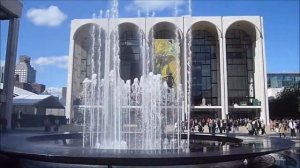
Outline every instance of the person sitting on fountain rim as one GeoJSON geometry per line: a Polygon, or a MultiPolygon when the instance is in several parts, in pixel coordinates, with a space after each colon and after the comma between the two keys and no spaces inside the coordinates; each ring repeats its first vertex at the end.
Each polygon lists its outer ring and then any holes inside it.
{"type": "Polygon", "coordinates": [[[166,76],[162,78],[167,78],[166,81],[169,88],[172,89],[175,82],[174,81],[174,77],[173,77],[171,72],[166,76]]]}

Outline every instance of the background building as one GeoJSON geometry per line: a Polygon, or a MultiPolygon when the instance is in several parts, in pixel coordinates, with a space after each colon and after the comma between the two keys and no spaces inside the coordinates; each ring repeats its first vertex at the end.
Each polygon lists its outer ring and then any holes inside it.
{"type": "Polygon", "coordinates": [[[60,100],[60,101],[65,107],[66,103],[66,99],[67,91],[67,87],[62,87],[62,94],[60,100]]]}
{"type": "Polygon", "coordinates": [[[268,99],[271,100],[278,97],[279,93],[280,93],[286,88],[300,87],[300,73],[269,73],[267,74],[268,92],[268,99]]]}
{"type": "Polygon", "coordinates": [[[18,82],[16,79],[15,85],[16,87],[24,89],[28,91],[33,92],[37,94],[43,93],[45,90],[46,86],[42,84],[34,83],[30,83],[18,82]]]}
{"type": "MultiPolygon", "coordinates": [[[[14,88],[13,97],[13,104],[12,121],[15,125],[17,119],[20,115],[21,113],[22,117],[21,125],[22,127],[43,126],[44,124],[44,119],[47,117],[51,116],[51,120],[53,120],[54,122],[55,117],[59,119],[61,124],[62,124],[66,123],[65,112],[65,108],[63,104],[61,104],[57,97],[53,96],[49,94],[37,94],[26,90],[15,86],[14,88]]],[[[4,88],[2,83],[0,83],[0,84],[0,89],[4,88]]]]}
{"type": "Polygon", "coordinates": [[[25,55],[21,55],[19,59],[19,63],[16,65],[15,74],[15,86],[26,90],[32,92],[39,94],[44,92],[44,91],[46,87],[45,85],[36,83],[36,71],[30,64],[30,62],[31,58],[25,55]]]}
{"type": "Polygon", "coordinates": [[[18,80],[19,82],[28,83],[35,83],[36,81],[36,71],[30,64],[30,60],[31,58],[27,56],[23,55],[21,55],[19,59],[19,63],[16,66],[15,71],[15,75],[18,75],[19,80],[18,80]]]}
{"type": "Polygon", "coordinates": [[[267,74],[268,84],[268,88],[273,88],[290,87],[300,87],[300,73],[269,73],[267,74]]]}
{"type": "MultiPolygon", "coordinates": [[[[154,48],[153,41],[162,39],[177,40],[178,37],[180,52],[180,64],[181,82],[184,87],[184,93],[185,111],[190,110],[192,116],[209,117],[220,118],[224,119],[228,117],[233,118],[247,117],[252,118],[259,117],[266,122],[269,122],[268,110],[267,89],[266,62],[264,44],[264,36],[263,19],[259,16],[233,16],[197,17],[186,16],[178,18],[177,17],[141,18],[118,18],[120,43],[120,77],[124,80],[130,80],[141,77],[141,68],[143,60],[141,56],[143,52],[149,52],[145,50],[150,47],[149,51],[154,48]],[[143,48],[139,47],[139,37],[142,37],[147,47],[143,48]]],[[[81,94],[83,87],[83,79],[91,77],[91,57],[98,58],[105,52],[105,48],[99,48],[98,54],[91,53],[92,49],[93,40],[98,38],[90,36],[93,28],[100,31],[94,34],[102,37],[101,42],[101,46],[105,46],[106,39],[105,34],[111,34],[112,30],[107,28],[108,23],[108,19],[78,19],[72,21],[71,28],[71,39],[70,43],[68,85],[66,111],[67,118],[73,119],[77,110],[76,108],[81,105],[81,94]]],[[[105,58],[100,62],[104,63],[105,58]]],[[[101,64],[101,69],[105,66],[101,64]]]]}

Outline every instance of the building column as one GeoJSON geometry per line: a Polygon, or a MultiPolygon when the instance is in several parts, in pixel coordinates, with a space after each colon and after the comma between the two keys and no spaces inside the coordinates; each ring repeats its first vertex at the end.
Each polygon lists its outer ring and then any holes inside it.
{"type": "Polygon", "coordinates": [[[268,102],[267,87],[267,79],[266,62],[265,46],[264,35],[263,19],[264,18],[260,17],[260,21],[261,35],[259,40],[260,42],[261,61],[262,67],[262,79],[263,85],[262,83],[263,91],[263,97],[261,105],[262,110],[261,112],[263,115],[263,119],[265,124],[269,124],[269,106],[268,102]]]}
{"type": "Polygon", "coordinates": [[[19,24],[19,18],[14,18],[9,21],[9,29],[7,41],[6,57],[5,64],[3,89],[6,93],[6,102],[4,102],[2,110],[4,110],[4,114],[7,121],[7,128],[11,128],[11,122],[13,107],[13,99],[14,81],[14,77],[16,61],[17,47],[18,40],[19,24]]]}
{"type": "MultiPolygon", "coordinates": [[[[220,74],[223,79],[222,81],[221,79],[221,88],[223,85],[222,97],[223,101],[222,99],[222,119],[224,116],[224,120],[225,118],[227,119],[229,113],[228,96],[227,76],[227,64],[226,47],[226,32],[224,32],[223,25],[223,17],[221,17],[222,37],[222,38],[220,42],[220,52],[222,53],[221,56],[220,63],[224,66],[222,67],[221,68],[221,72],[220,74]]],[[[222,88],[221,89],[222,91],[222,88]]]]}
{"type": "Polygon", "coordinates": [[[219,53],[220,58],[219,59],[220,65],[219,69],[220,67],[220,87],[221,95],[220,93],[221,97],[221,119],[226,119],[225,101],[225,87],[224,82],[225,78],[224,73],[224,55],[223,51],[224,53],[223,38],[224,40],[223,35],[223,34],[224,33],[220,32],[219,43],[219,51],[220,55],[219,53]]]}
{"type": "Polygon", "coordinates": [[[189,114],[191,113],[190,110],[191,110],[189,106],[190,100],[191,99],[188,94],[188,73],[187,66],[188,58],[187,53],[188,51],[187,34],[188,36],[187,32],[189,31],[185,31],[185,17],[182,17],[183,21],[183,54],[184,68],[183,66],[184,76],[184,90],[184,105],[185,121],[186,119],[188,123],[189,121],[189,114]]]}
{"type": "MultiPolygon", "coordinates": [[[[70,124],[74,117],[73,98],[74,97],[73,93],[74,83],[74,68],[75,56],[74,56],[76,48],[76,44],[74,38],[75,33],[77,29],[74,28],[73,23],[71,26],[70,37],[69,42],[70,40],[69,47],[68,66],[67,86],[66,100],[65,115],[68,120],[69,118],[70,124]]],[[[78,67],[76,68],[81,68],[79,67],[78,67]]]]}

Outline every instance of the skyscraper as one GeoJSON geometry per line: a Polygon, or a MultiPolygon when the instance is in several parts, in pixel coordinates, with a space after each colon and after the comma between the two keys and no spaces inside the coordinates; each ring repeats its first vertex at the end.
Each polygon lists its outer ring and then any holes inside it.
{"type": "Polygon", "coordinates": [[[19,82],[30,83],[35,83],[36,79],[36,71],[30,64],[30,57],[25,55],[21,55],[19,59],[19,62],[16,66],[15,71],[15,75],[18,75],[19,77],[19,82]]]}

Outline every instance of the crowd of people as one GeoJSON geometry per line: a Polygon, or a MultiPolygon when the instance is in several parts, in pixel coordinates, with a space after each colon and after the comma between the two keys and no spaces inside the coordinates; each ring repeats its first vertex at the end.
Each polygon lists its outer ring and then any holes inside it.
{"type": "Polygon", "coordinates": [[[289,132],[291,133],[291,137],[296,137],[296,130],[298,134],[299,132],[300,134],[300,120],[296,120],[290,119],[291,120],[285,119],[281,119],[283,120],[271,120],[270,123],[270,131],[278,133],[280,137],[286,137],[285,133],[289,132]]]}
{"type": "MultiPolygon", "coordinates": [[[[204,126],[208,127],[208,133],[210,133],[214,135],[216,133],[227,133],[225,134],[232,133],[238,133],[240,128],[241,127],[245,127],[247,130],[249,135],[262,135],[266,134],[266,123],[259,119],[254,119],[252,120],[248,118],[234,119],[225,119],[201,118],[192,118],[189,123],[189,127],[192,132],[196,132],[203,133],[204,131],[204,126]]],[[[285,133],[289,132],[291,133],[291,137],[296,137],[296,132],[300,134],[300,120],[284,119],[286,120],[271,120],[269,124],[270,124],[270,131],[276,132],[279,133],[280,138],[281,136],[286,137],[285,133]]],[[[188,122],[183,122],[181,125],[181,131],[183,131],[187,129],[188,122]]]]}

